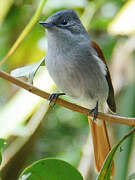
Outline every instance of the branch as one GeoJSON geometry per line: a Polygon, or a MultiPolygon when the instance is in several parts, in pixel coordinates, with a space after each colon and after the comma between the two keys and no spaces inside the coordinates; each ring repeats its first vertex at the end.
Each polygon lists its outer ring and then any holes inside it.
{"type": "MultiPolygon", "coordinates": [[[[28,91],[45,99],[48,99],[50,95],[50,94],[43,91],[25,82],[14,77],[3,71],[0,71],[0,77],[22,88],[23,88],[28,91]]],[[[135,126],[135,118],[130,118],[118,116],[116,115],[100,113],[99,111],[98,116],[98,118],[106,121],[115,123],[120,124],[128,125],[131,126],[135,126]]],[[[85,108],[72,103],[66,101],[61,99],[58,99],[56,103],[57,104],[69,109],[83,114],[88,116],[88,112],[91,110],[85,108]]],[[[93,116],[91,113],[89,116],[93,116]]]]}

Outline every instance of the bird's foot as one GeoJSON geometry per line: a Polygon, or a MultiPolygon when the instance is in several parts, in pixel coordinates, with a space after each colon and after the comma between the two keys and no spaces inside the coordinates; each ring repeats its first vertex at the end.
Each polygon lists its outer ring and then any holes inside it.
{"type": "Polygon", "coordinates": [[[48,100],[50,101],[49,104],[50,106],[53,100],[54,100],[53,107],[55,105],[57,100],[59,96],[64,95],[66,94],[64,93],[53,93],[49,96],[48,100]]]}
{"type": "Polygon", "coordinates": [[[98,103],[97,101],[95,108],[93,108],[90,112],[89,110],[88,115],[92,113],[93,113],[93,123],[96,119],[98,114],[98,103]]]}

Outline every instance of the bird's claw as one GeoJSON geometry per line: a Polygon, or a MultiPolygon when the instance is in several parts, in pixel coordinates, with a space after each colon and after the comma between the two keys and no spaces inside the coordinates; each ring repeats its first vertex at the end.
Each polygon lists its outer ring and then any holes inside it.
{"type": "Polygon", "coordinates": [[[52,102],[54,99],[54,102],[52,106],[54,107],[54,105],[55,105],[57,100],[59,96],[64,95],[66,94],[64,93],[53,93],[49,96],[48,100],[50,101],[49,104],[50,106],[52,102]]]}
{"type": "Polygon", "coordinates": [[[98,114],[98,103],[97,101],[95,108],[94,108],[88,112],[88,115],[92,113],[93,113],[93,123],[96,119],[98,114]]]}

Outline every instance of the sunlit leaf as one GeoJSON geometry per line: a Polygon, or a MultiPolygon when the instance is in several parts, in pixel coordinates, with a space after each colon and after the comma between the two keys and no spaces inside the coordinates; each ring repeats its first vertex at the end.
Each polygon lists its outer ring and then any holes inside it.
{"type": "Polygon", "coordinates": [[[19,179],[20,180],[54,180],[83,180],[83,178],[77,169],[76,169],[68,163],[62,160],[55,159],[51,159],[47,158],[49,159],[43,159],[38,161],[34,163],[30,166],[25,169],[21,175],[19,179]]]}
{"type": "Polygon", "coordinates": [[[24,67],[18,68],[12,71],[11,74],[12,76],[17,77],[24,77],[28,78],[30,83],[33,84],[33,80],[35,75],[37,71],[40,67],[40,66],[45,65],[45,59],[43,58],[39,63],[30,65],[24,67]]]}
{"type": "Polygon", "coordinates": [[[31,64],[33,65],[29,65],[24,67],[18,68],[12,71],[11,72],[10,74],[15,77],[25,77],[29,78],[29,75],[33,70],[35,66],[35,64],[31,64]]]}
{"type": "Polygon", "coordinates": [[[118,34],[125,35],[133,34],[135,31],[135,23],[134,19],[135,15],[135,1],[133,0],[128,0],[118,13],[111,23],[110,24],[108,28],[109,33],[116,35],[118,34]]]}
{"type": "Polygon", "coordinates": [[[110,176],[109,178],[110,174],[109,176],[110,173],[113,160],[115,153],[119,147],[121,143],[135,131],[135,128],[133,128],[130,132],[123,137],[112,149],[108,155],[100,172],[99,177],[98,175],[97,180],[109,180],[110,176]]]}
{"type": "Polygon", "coordinates": [[[0,139],[0,165],[2,161],[2,153],[1,155],[2,151],[2,150],[6,143],[6,140],[4,139],[0,139]]]}

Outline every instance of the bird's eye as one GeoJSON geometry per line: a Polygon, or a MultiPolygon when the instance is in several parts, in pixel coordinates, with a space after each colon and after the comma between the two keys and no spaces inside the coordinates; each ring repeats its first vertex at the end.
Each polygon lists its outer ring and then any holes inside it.
{"type": "Polygon", "coordinates": [[[66,25],[68,22],[64,19],[61,23],[62,25],[66,25]]]}

